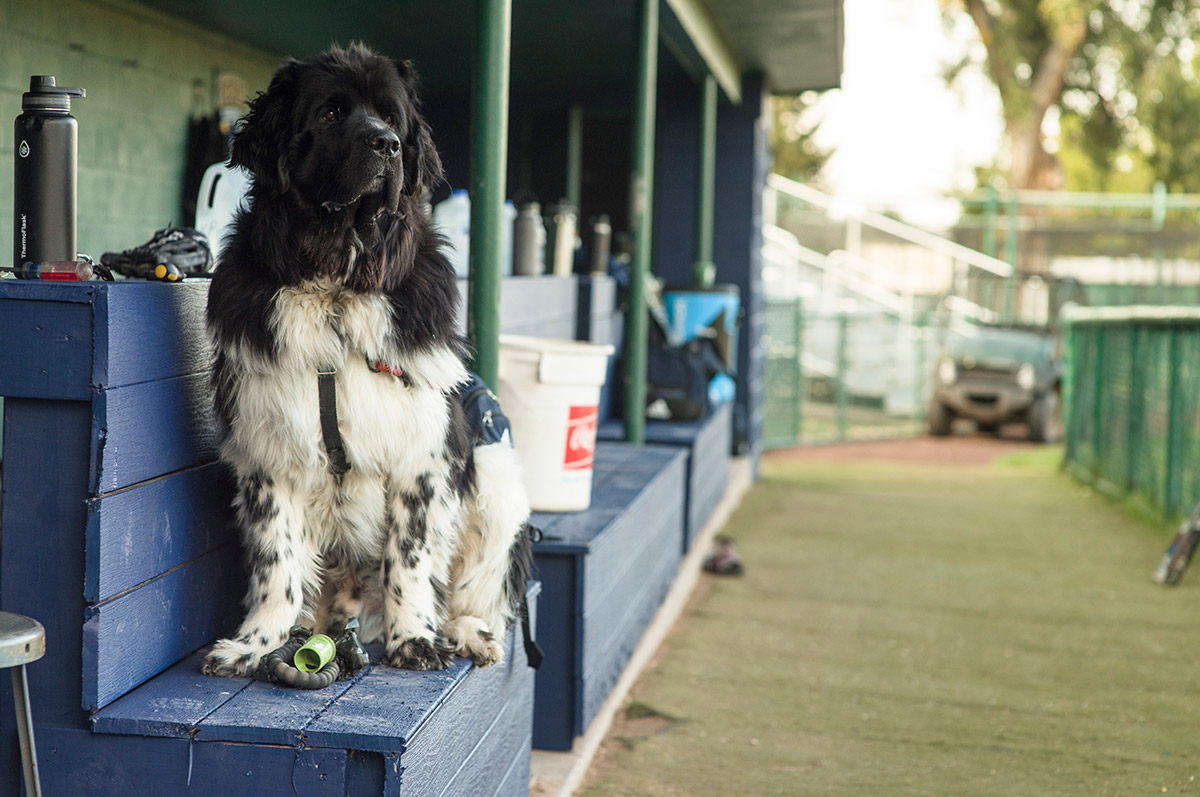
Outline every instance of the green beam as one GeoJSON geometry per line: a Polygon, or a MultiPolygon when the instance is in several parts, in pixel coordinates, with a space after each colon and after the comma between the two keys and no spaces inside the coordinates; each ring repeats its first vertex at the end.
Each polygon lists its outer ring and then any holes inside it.
{"type": "Polygon", "coordinates": [[[698,150],[698,192],[696,206],[696,260],[694,264],[694,284],[705,289],[714,284],[716,267],[713,258],[713,234],[715,195],[715,166],[717,107],[717,83],[715,77],[710,74],[705,76],[702,93],[700,134],[698,150]]]}
{"type": "Polygon", "coordinates": [[[736,105],[741,103],[741,71],[740,64],[731,47],[721,32],[713,16],[702,0],[665,0],[707,66],[710,74],[714,76],[730,101],[736,105]]]}
{"type": "Polygon", "coordinates": [[[650,272],[653,174],[657,71],[659,0],[639,0],[639,43],[636,97],[634,111],[633,162],[630,215],[633,248],[626,324],[624,416],[625,436],[627,441],[640,444],[644,441],[648,323],[645,283],[650,272]]]}
{"type": "Polygon", "coordinates": [[[471,222],[468,304],[468,334],[475,348],[474,369],[494,391],[498,387],[499,345],[499,321],[503,211],[506,184],[511,12],[511,0],[478,0],[478,37],[472,90],[470,130],[471,157],[470,164],[471,222]]]}
{"type": "Polygon", "coordinates": [[[583,146],[583,109],[579,106],[571,106],[568,117],[567,148],[566,198],[579,214],[581,206],[583,146]]]}

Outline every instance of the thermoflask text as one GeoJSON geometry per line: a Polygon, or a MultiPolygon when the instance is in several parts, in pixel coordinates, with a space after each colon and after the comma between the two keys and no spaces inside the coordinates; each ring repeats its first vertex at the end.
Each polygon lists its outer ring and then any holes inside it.
{"type": "Polygon", "coordinates": [[[22,95],[22,114],[15,119],[14,210],[14,266],[19,272],[29,264],[76,261],[76,236],[78,132],[76,119],[70,115],[72,97],[85,97],[84,88],[56,87],[54,76],[31,76],[29,92],[22,95]]]}

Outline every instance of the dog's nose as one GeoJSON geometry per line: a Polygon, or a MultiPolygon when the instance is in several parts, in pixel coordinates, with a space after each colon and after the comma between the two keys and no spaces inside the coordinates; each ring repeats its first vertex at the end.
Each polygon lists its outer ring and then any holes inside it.
{"type": "Polygon", "coordinates": [[[397,135],[392,131],[385,128],[372,130],[367,137],[367,144],[376,152],[383,157],[388,158],[393,157],[399,153],[400,147],[400,141],[397,135]]]}

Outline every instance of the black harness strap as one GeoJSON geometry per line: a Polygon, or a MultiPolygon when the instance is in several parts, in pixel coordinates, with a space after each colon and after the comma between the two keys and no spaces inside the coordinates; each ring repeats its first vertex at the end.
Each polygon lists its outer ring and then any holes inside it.
{"type": "Polygon", "coordinates": [[[342,477],[351,467],[346,457],[338,424],[336,392],[336,370],[318,370],[318,393],[320,421],[323,440],[328,455],[330,472],[338,478],[342,477]]]}
{"type": "Polygon", "coordinates": [[[520,611],[520,619],[522,628],[523,642],[529,668],[538,670],[544,658],[544,653],[538,644],[532,637],[527,598],[523,596],[521,600],[520,611]]]}

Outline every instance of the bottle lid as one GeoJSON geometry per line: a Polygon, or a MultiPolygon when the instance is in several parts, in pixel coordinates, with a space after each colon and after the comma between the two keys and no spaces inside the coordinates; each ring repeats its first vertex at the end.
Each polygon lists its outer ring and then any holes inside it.
{"type": "Polygon", "coordinates": [[[57,87],[54,76],[42,75],[35,75],[30,77],[30,90],[22,95],[22,110],[48,110],[69,112],[71,108],[71,97],[77,97],[82,98],[86,96],[85,89],[74,87],[57,87]]]}

